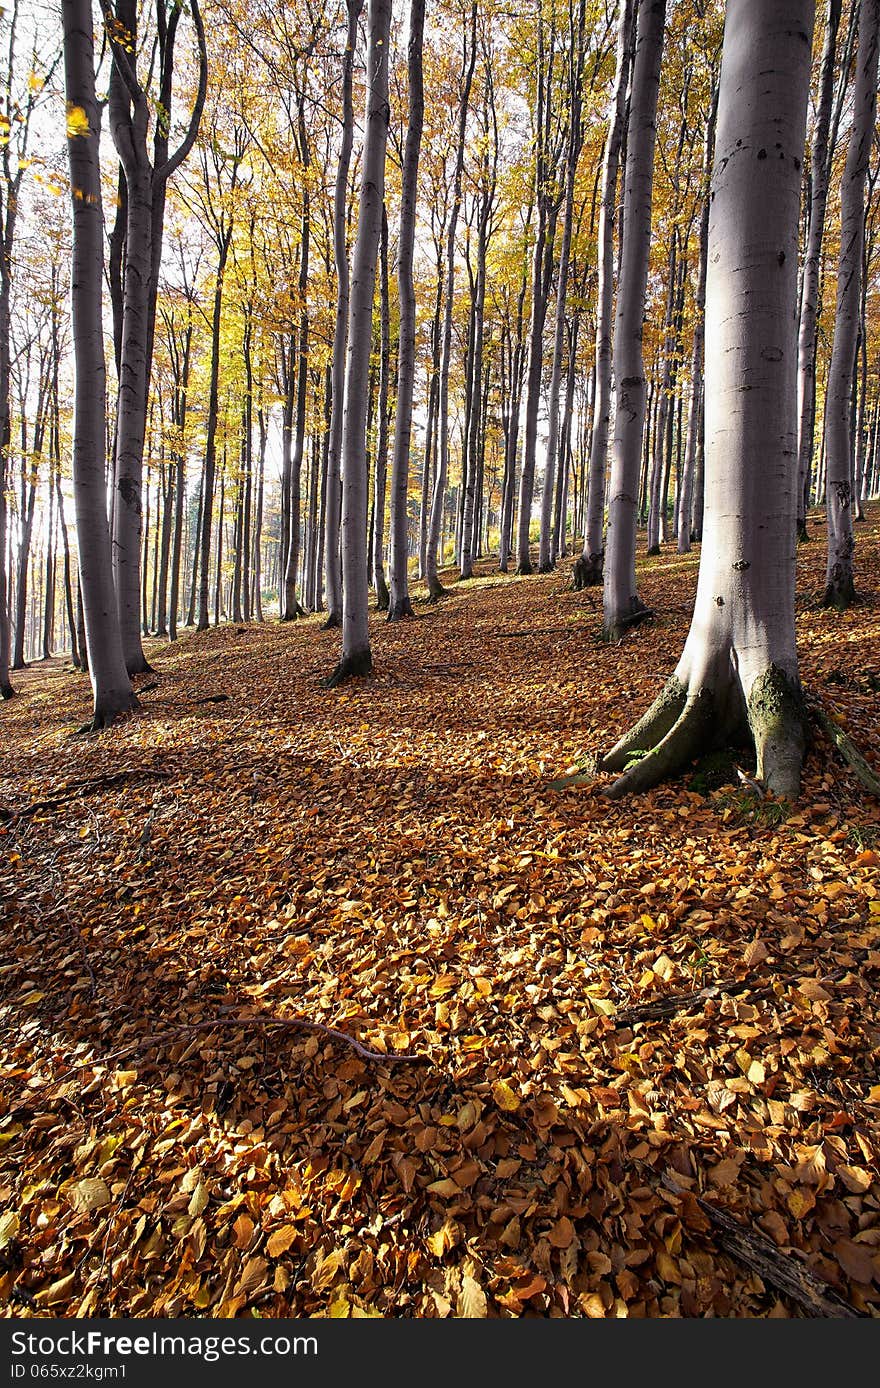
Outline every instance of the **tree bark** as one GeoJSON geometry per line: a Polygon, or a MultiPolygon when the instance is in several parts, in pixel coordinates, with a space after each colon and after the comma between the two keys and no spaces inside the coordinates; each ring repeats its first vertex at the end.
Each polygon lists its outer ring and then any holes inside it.
{"type": "Polygon", "coordinates": [[[598,271],[593,420],[588,467],[586,529],[583,552],[576,562],[573,577],[577,589],[602,583],[604,564],[604,534],[605,482],[611,409],[613,304],[614,296],[614,232],[619,164],[630,66],[634,0],[621,0],[617,37],[615,78],[603,162],[598,232],[598,271]]]}
{"type": "Polygon", "coordinates": [[[852,117],[846,163],[841,188],[841,232],[833,342],[826,398],[825,435],[826,457],[826,502],[828,545],[824,605],[844,609],[856,600],[852,562],[854,557],[851,404],[855,356],[859,325],[865,218],[864,196],[875,126],[880,16],[880,0],[860,0],[858,47],[852,117]]]}
{"type": "Polygon", "coordinates": [[[423,40],[426,0],[411,0],[408,48],[408,80],[409,114],[403,161],[398,247],[399,336],[397,400],[392,451],[390,522],[390,584],[388,621],[396,621],[413,616],[408,579],[408,512],[407,507],[415,374],[416,306],[413,269],[419,161],[424,119],[423,64],[423,40]]]}
{"type": "Polygon", "coordinates": [[[842,0],[828,0],[821,65],[818,104],[811,146],[810,165],[811,190],[808,233],[803,266],[800,306],[798,355],[798,495],[797,526],[800,540],[808,539],[806,522],[807,496],[814,445],[815,410],[815,374],[822,246],[829,180],[829,139],[836,74],[836,48],[842,0]]]}
{"type": "Polygon", "coordinates": [[[665,0],[640,0],[632,81],[632,100],[628,132],[624,201],[625,228],[614,339],[614,372],[617,394],[608,515],[607,552],[603,592],[603,631],[607,640],[616,640],[647,612],[636,592],[635,557],[639,470],[645,418],[646,388],[642,344],[643,321],[650,243],[657,100],[664,38],[665,0]]]}
{"type": "Polygon", "coordinates": [[[458,218],[461,204],[467,118],[471,87],[476,61],[476,40],[477,6],[475,0],[471,7],[470,29],[463,57],[463,78],[459,103],[457,140],[453,184],[453,194],[447,234],[446,278],[437,420],[438,442],[438,457],[425,559],[425,576],[431,601],[442,597],[445,591],[439,579],[438,569],[442,561],[441,545],[448,472],[449,434],[449,380],[452,346],[452,323],[454,303],[456,238],[458,218]]]}
{"type": "Polygon", "coordinates": [[[717,142],[711,193],[706,311],[706,493],[704,537],[692,625],[675,673],[651,709],[599,764],[621,774],[607,792],[612,796],[647,788],[680,768],[701,750],[743,733],[750,734],[757,752],[757,775],[775,795],[796,798],[804,747],[804,717],[799,683],[794,619],[797,401],[797,242],[813,20],[813,0],[728,0],[720,81],[717,142]]]}
{"type": "Polygon", "coordinates": [[[71,292],[75,379],[73,443],[73,472],[80,559],[80,588],[83,600],[88,661],[94,699],[92,730],[100,729],[138,706],[125,664],[113,582],[105,487],[105,399],[106,383],[101,309],[103,270],[103,227],[99,151],[100,116],[95,94],[91,0],[62,0],[65,83],[68,114],[68,149],[73,227],[71,292]]]}
{"type": "Polygon", "coordinates": [[[368,471],[366,438],[373,301],[384,198],[384,171],[389,116],[388,97],[388,55],[392,0],[369,0],[365,127],[357,234],[352,260],[344,398],[345,402],[342,447],[342,500],[341,529],[343,589],[342,657],[327,682],[331,687],[352,676],[367,675],[373,670],[368,625],[367,521],[368,499],[368,471]]]}

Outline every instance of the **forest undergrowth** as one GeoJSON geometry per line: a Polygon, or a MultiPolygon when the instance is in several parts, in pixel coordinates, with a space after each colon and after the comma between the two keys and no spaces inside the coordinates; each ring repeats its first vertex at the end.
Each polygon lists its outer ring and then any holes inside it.
{"type": "MultiPolygon", "coordinates": [[[[640,593],[657,615],[614,647],[600,641],[601,594],[571,589],[571,559],[552,575],[504,578],[485,560],[477,577],[397,626],[371,618],[375,676],[330,692],[319,685],[336,664],[338,633],[320,631],[320,619],[222,628],[147,647],[156,674],[138,677],[143,712],[98,736],[71,737],[90,705],[85,680],[59,661],[24,672],[18,696],[0,710],[0,885],[4,901],[0,974],[0,1300],[9,1316],[588,1316],[880,1316],[880,1011],[880,809],[819,731],[807,755],[801,800],[793,808],[753,791],[748,753],[718,756],[650,793],[612,803],[600,794],[610,777],[554,790],[549,784],[611,746],[673,670],[689,624],[698,555],[639,559],[640,593]]],[[[824,527],[799,551],[798,628],[803,683],[880,771],[880,510],[858,532],[864,602],[844,614],[822,610],[824,527]]]]}

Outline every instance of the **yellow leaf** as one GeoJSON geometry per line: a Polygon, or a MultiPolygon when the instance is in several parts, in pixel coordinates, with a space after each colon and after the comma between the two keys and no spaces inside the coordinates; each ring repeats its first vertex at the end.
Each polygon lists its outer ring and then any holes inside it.
{"type": "Polygon", "coordinates": [[[457,1313],[460,1318],[486,1318],[488,1314],[488,1309],[486,1296],[479,1284],[473,1277],[466,1274],[462,1277],[461,1289],[457,1298],[457,1313]]]}
{"type": "Polygon", "coordinates": [[[493,1097],[498,1107],[507,1112],[516,1112],[519,1108],[522,1100],[505,1080],[499,1080],[493,1086],[492,1091],[493,1097]]]}
{"type": "Polygon", "coordinates": [[[192,1193],[188,1208],[188,1215],[194,1218],[200,1215],[205,1209],[209,1201],[209,1190],[206,1184],[200,1181],[195,1187],[192,1193]]]}
{"type": "Polygon", "coordinates": [[[287,1225],[273,1232],[266,1245],[267,1251],[272,1258],[280,1257],[291,1245],[297,1237],[297,1229],[291,1225],[287,1225]]]}
{"type": "Polygon", "coordinates": [[[69,139],[89,135],[89,123],[87,115],[83,108],[68,101],[66,111],[66,132],[69,139]]]}
{"type": "Polygon", "coordinates": [[[68,1198],[73,1208],[82,1212],[90,1212],[103,1208],[112,1202],[112,1196],[110,1190],[105,1181],[99,1178],[94,1179],[88,1178],[76,1183],[68,1193],[68,1198]]]}
{"type": "Polygon", "coordinates": [[[0,1249],[5,1248],[7,1244],[17,1237],[20,1226],[19,1215],[13,1211],[9,1211],[0,1217],[0,1249]]]}

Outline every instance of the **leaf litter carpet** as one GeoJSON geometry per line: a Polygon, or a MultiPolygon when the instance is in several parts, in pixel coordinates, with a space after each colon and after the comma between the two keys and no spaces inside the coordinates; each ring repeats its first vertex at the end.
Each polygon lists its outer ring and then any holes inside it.
{"type": "MultiPolygon", "coordinates": [[[[801,800],[793,809],[750,793],[730,761],[707,763],[649,794],[611,804],[592,783],[555,790],[548,783],[612,744],[673,669],[688,623],[698,561],[670,553],[640,564],[641,591],[658,616],[612,649],[598,641],[598,595],[570,590],[570,560],[556,574],[520,579],[483,572],[399,627],[373,619],[375,677],[329,692],[318,683],[334,666],[339,638],[318,622],[223,628],[148,648],[156,670],[139,715],[97,737],[70,738],[90,705],[84,680],[58,662],[23,673],[18,697],[2,708],[0,875],[5,910],[0,978],[0,1299],[9,1316],[791,1317],[880,1315],[880,1180],[878,1176],[880,893],[880,809],[819,734],[809,751],[801,800]]],[[[876,593],[844,616],[815,609],[824,546],[800,549],[798,616],[803,680],[879,769],[880,607],[876,593]]],[[[877,516],[859,534],[859,573],[877,573],[877,516]]]]}

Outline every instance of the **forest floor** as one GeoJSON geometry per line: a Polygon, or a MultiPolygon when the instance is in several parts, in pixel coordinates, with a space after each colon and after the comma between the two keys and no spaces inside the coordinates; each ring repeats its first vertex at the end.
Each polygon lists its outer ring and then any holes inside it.
{"type": "MultiPolygon", "coordinates": [[[[728,758],[636,798],[610,803],[595,782],[554,791],[549,783],[613,741],[647,705],[675,665],[688,625],[698,557],[639,558],[641,593],[658,615],[615,648],[600,643],[600,594],[570,589],[570,559],[554,575],[502,578],[486,560],[479,576],[401,626],[373,619],[375,676],[329,692],[319,685],[335,664],[339,639],[314,617],[294,625],[229,626],[150,647],[142,713],[98,736],[70,737],[90,711],[86,681],[59,662],[32,668],[0,715],[0,884],[5,902],[0,971],[0,1301],[12,1316],[880,1316],[880,1008],[880,810],[820,733],[808,753],[801,801],[794,807],[749,794],[728,758]]],[[[880,770],[880,508],[858,533],[857,570],[866,601],[843,616],[816,608],[824,561],[823,526],[799,552],[798,621],[803,680],[880,770]]]]}

